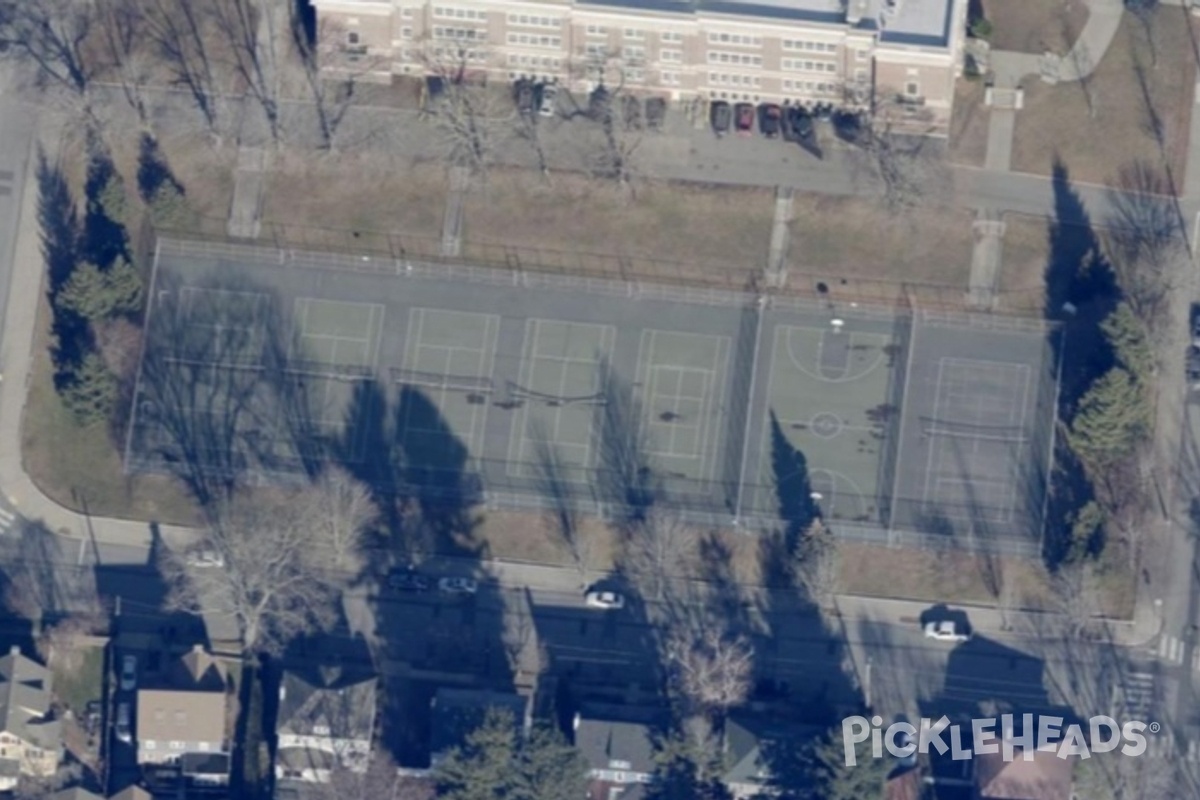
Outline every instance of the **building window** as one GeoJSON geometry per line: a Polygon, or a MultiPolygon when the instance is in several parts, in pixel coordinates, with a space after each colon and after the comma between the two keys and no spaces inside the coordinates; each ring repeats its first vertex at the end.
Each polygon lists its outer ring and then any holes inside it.
{"type": "Polygon", "coordinates": [[[660,50],[659,55],[659,61],[667,63],[682,63],[682,51],[676,50],[660,50]]]}
{"type": "Polygon", "coordinates": [[[644,60],[646,51],[644,47],[626,46],[622,48],[622,57],[627,61],[640,61],[644,60]]]}
{"type": "Polygon", "coordinates": [[[198,744],[198,750],[205,752],[209,751],[211,745],[206,741],[199,741],[198,744]]]}
{"type": "Polygon", "coordinates": [[[904,92],[906,97],[915,98],[920,96],[920,86],[918,82],[914,81],[907,81],[905,84],[905,88],[904,92]]]}
{"type": "Polygon", "coordinates": [[[487,17],[486,12],[478,9],[457,7],[434,6],[433,14],[434,18],[480,21],[486,21],[487,17]]]}
{"type": "Polygon", "coordinates": [[[537,27],[557,29],[561,28],[562,22],[561,18],[521,14],[507,14],[507,21],[509,25],[529,27],[537,27]]]}
{"type": "Polygon", "coordinates": [[[627,82],[634,83],[642,83],[644,80],[644,73],[642,69],[634,68],[629,68],[624,70],[624,77],[627,82]]]}
{"type": "Polygon", "coordinates": [[[413,37],[413,29],[410,27],[405,27],[401,29],[401,39],[411,40],[413,37]]]}
{"type": "Polygon", "coordinates": [[[585,53],[589,58],[596,59],[607,59],[608,50],[607,46],[603,44],[593,43],[587,43],[585,46],[585,53]]]}
{"type": "Polygon", "coordinates": [[[856,59],[861,61],[867,59],[869,54],[868,50],[864,48],[860,48],[856,50],[855,55],[856,59]]]}
{"type": "Polygon", "coordinates": [[[626,28],[623,32],[625,39],[636,40],[644,40],[646,34],[644,30],[626,28]]]}
{"type": "Polygon", "coordinates": [[[867,81],[867,70],[864,68],[856,68],[854,72],[854,79],[857,84],[865,84],[867,81]]]}
{"type": "Polygon", "coordinates": [[[156,740],[143,740],[141,743],[143,748],[146,750],[155,750],[157,745],[156,740]]]}
{"type": "Polygon", "coordinates": [[[561,49],[562,39],[558,36],[538,35],[522,33],[510,33],[507,34],[507,44],[517,46],[539,47],[561,49]]]}
{"type": "Polygon", "coordinates": [[[668,31],[660,33],[660,40],[665,43],[682,43],[682,34],[676,31],[668,31]]]}
{"type": "Polygon", "coordinates": [[[744,53],[721,51],[709,51],[707,55],[708,57],[708,63],[712,64],[716,63],[758,67],[762,67],[762,60],[761,56],[744,53]]]}
{"type": "Polygon", "coordinates": [[[600,37],[607,37],[608,32],[606,27],[597,25],[587,25],[585,31],[587,36],[600,37]]]}
{"type": "Polygon", "coordinates": [[[433,30],[435,39],[439,40],[462,41],[483,41],[485,38],[485,31],[481,29],[467,28],[457,28],[436,26],[433,30]]]}
{"type": "Polygon", "coordinates": [[[178,741],[171,741],[169,745],[171,750],[180,750],[184,749],[184,742],[178,741]]]}
{"type": "Polygon", "coordinates": [[[665,71],[660,73],[660,80],[662,84],[676,86],[680,84],[679,74],[675,72],[665,71]]]}
{"type": "Polygon", "coordinates": [[[802,40],[786,39],[782,41],[782,49],[790,51],[820,52],[825,53],[836,53],[837,49],[837,45],[831,43],[802,40]]]}
{"type": "Polygon", "coordinates": [[[404,19],[412,19],[414,15],[414,9],[411,7],[405,7],[401,9],[401,17],[404,19]]]}

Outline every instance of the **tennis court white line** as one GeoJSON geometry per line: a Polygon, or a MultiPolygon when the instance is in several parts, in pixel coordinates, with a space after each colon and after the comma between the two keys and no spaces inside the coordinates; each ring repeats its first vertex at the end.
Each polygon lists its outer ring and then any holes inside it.
{"type": "Polygon", "coordinates": [[[700,409],[697,413],[698,418],[693,424],[661,423],[650,420],[649,424],[657,428],[665,427],[669,429],[669,449],[665,451],[661,450],[652,450],[655,454],[675,458],[703,459],[703,451],[699,448],[704,439],[703,428],[707,421],[704,411],[707,404],[705,398],[678,393],[685,373],[699,373],[706,388],[711,374],[699,368],[685,368],[661,365],[653,368],[651,386],[651,404],[652,409],[664,401],[670,400],[670,413],[680,415],[682,401],[698,402],[700,409]],[[690,454],[676,451],[675,438],[680,431],[693,432],[696,453],[690,454]],[[676,378],[675,393],[671,394],[662,393],[658,391],[659,372],[672,371],[676,378]]]}
{"type": "MultiPolygon", "coordinates": [[[[934,473],[934,453],[940,450],[935,444],[936,439],[931,439],[928,444],[928,451],[923,492],[922,505],[928,505],[930,501],[930,487],[931,479],[934,473]]],[[[942,383],[946,359],[940,359],[938,363],[937,379],[935,383],[935,394],[933,415],[935,419],[939,419],[941,413],[942,383]]],[[[940,459],[937,465],[940,472],[940,459]]]]}

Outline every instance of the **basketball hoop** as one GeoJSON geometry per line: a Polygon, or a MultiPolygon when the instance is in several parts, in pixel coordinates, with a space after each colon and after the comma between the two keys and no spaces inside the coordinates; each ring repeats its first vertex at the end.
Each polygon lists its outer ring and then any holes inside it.
{"type": "Polygon", "coordinates": [[[820,492],[814,491],[810,493],[810,499],[814,501],[819,501],[823,499],[823,495],[820,492]]]}
{"type": "Polygon", "coordinates": [[[840,333],[844,325],[844,320],[839,318],[835,318],[831,320],[831,325],[834,333],[840,333]]]}

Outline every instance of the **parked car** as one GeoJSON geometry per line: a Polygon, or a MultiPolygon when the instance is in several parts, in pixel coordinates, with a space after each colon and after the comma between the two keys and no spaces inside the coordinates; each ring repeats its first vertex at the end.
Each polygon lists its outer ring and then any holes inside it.
{"type": "Polygon", "coordinates": [[[739,134],[743,136],[751,136],[754,126],[754,122],[755,110],[753,105],[749,103],[738,103],[735,107],[735,126],[739,134]]]}
{"type": "Polygon", "coordinates": [[[588,592],[585,596],[585,603],[587,607],[608,610],[618,610],[624,607],[625,603],[624,597],[617,592],[604,590],[594,590],[588,592]]]}
{"type": "Polygon", "coordinates": [[[478,587],[477,582],[471,578],[449,577],[445,577],[438,580],[438,587],[439,591],[450,594],[476,594],[478,587]]]}
{"type": "Polygon", "coordinates": [[[430,587],[430,582],[428,578],[416,572],[414,568],[410,566],[393,569],[388,575],[387,583],[390,588],[401,591],[428,591],[430,587]]]}
{"type": "Polygon", "coordinates": [[[211,568],[224,567],[225,563],[222,554],[218,551],[214,549],[201,549],[188,552],[185,559],[188,566],[195,568],[211,568]]]}
{"type": "Polygon", "coordinates": [[[801,106],[791,106],[786,109],[783,130],[783,137],[789,141],[800,142],[809,140],[814,134],[813,120],[808,111],[801,106]]]}
{"type": "Polygon", "coordinates": [[[723,136],[730,130],[732,119],[732,112],[730,104],[724,101],[713,101],[710,106],[710,123],[715,134],[719,137],[723,136]]]}
{"type": "Polygon", "coordinates": [[[539,105],[538,112],[541,117],[552,117],[556,114],[557,105],[558,87],[552,83],[548,83],[541,86],[539,105]]]}
{"type": "Polygon", "coordinates": [[[661,132],[665,118],[667,109],[667,102],[664,98],[658,97],[654,97],[646,100],[645,107],[645,116],[647,127],[652,130],[661,132]]]}
{"type": "Polygon", "coordinates": [[[128,744],[132,742],[131,713],[131,706],[129,702],[121,702],[117,708],[114,730],[116,737],[121,741],[128,744]]]}
{"type": "Polygon", "coordinates": [[[833,114],[832,123],[835,134],[839,139],[852,144],[860,143],[865,133],[863,117],[858,113],[849,111],[838,111],[833,114]]]}
{"type": "Polygon", "coordinates": [[[137,656],[130,654],[126,654],[122,659],[122,663],[120,675],[120,688],[124,691],[132,691],[136,688],[137,682],[137,656]]]}
{"type": "Polygon", "coordinates": [[[928,622],[924,627],[925,637],[943,642],[960,643],[968,641],[971,637],[971,633],[955,621],[950,620],[928,622]]]}
{"type": "Polygon", "coordinates": [[[517,107],[519,114],[523,116],[528,116],[533,114],[535,102],[535,93],[533,83],[524,77],[516,81],[514,85],[514,101],[517,107]]]}
{"type": "Polygon", "coordinates": [[[771,103],[766,103],[759,106],[759,128],[762,134],[767,138],[778,138],[780,134],[782,126],[782,110],[779,105],[771,103]]]}
{"type": "Polygon", "coordinates": [[[1193,346],[1188,351],[1186,361],[1186,378],[1189,388],[1194,391],[1200,391],[1200,348],[1193,346]]]}
{"type": "Polygon", "coordinates": [[[622,95],[622,111],[624,127],[628,130],[639,130],[643,127],[642,106],[641,99],[632,95],[622,95]]]}

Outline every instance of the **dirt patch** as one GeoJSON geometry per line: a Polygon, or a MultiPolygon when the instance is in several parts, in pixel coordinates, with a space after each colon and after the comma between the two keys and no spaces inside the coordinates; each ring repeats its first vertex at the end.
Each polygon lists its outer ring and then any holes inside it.
{"type": "Polygon", "coordinates": [[[1039,54],[1049,51],[1064,55],[1078,36],[1089,15],[1083,0],[983,0],[985,16],[992,23],[993,31],[990,40],[993,49],[1039,54]]]}
{"type": "Polygon", "coordinates": [[[1061,159],[1072,180],[1100,183],[1110,180],[1118,166],[1139,159],[1166,164],[1180,183],[1185,169],[1195,71],[1189,27],[1195,25],[1186,9],[1163,6],[1153,15],[1149,31],[1155,47],[1139,20],[1126,13],[1112,43],[1086,84],[1077,81],[1050,86],[1036,79],[1026,79],[1024,108],[1016,117],[1012,165],[1015,171],[1050,174],[1056,159],[1061,159]],[[1159,136],[1148,122],[1147,102],[1157,116],[1159,136]]]}
{"type": "Polygon", "coordinates": [[[984,104],[986,89],[983,80],[970,80],[963,78],[956,82],[953,112],[950,127],[948,156],[952,163],[983,168],[986,158],[987,140],[990,111],[984,104]]]}

